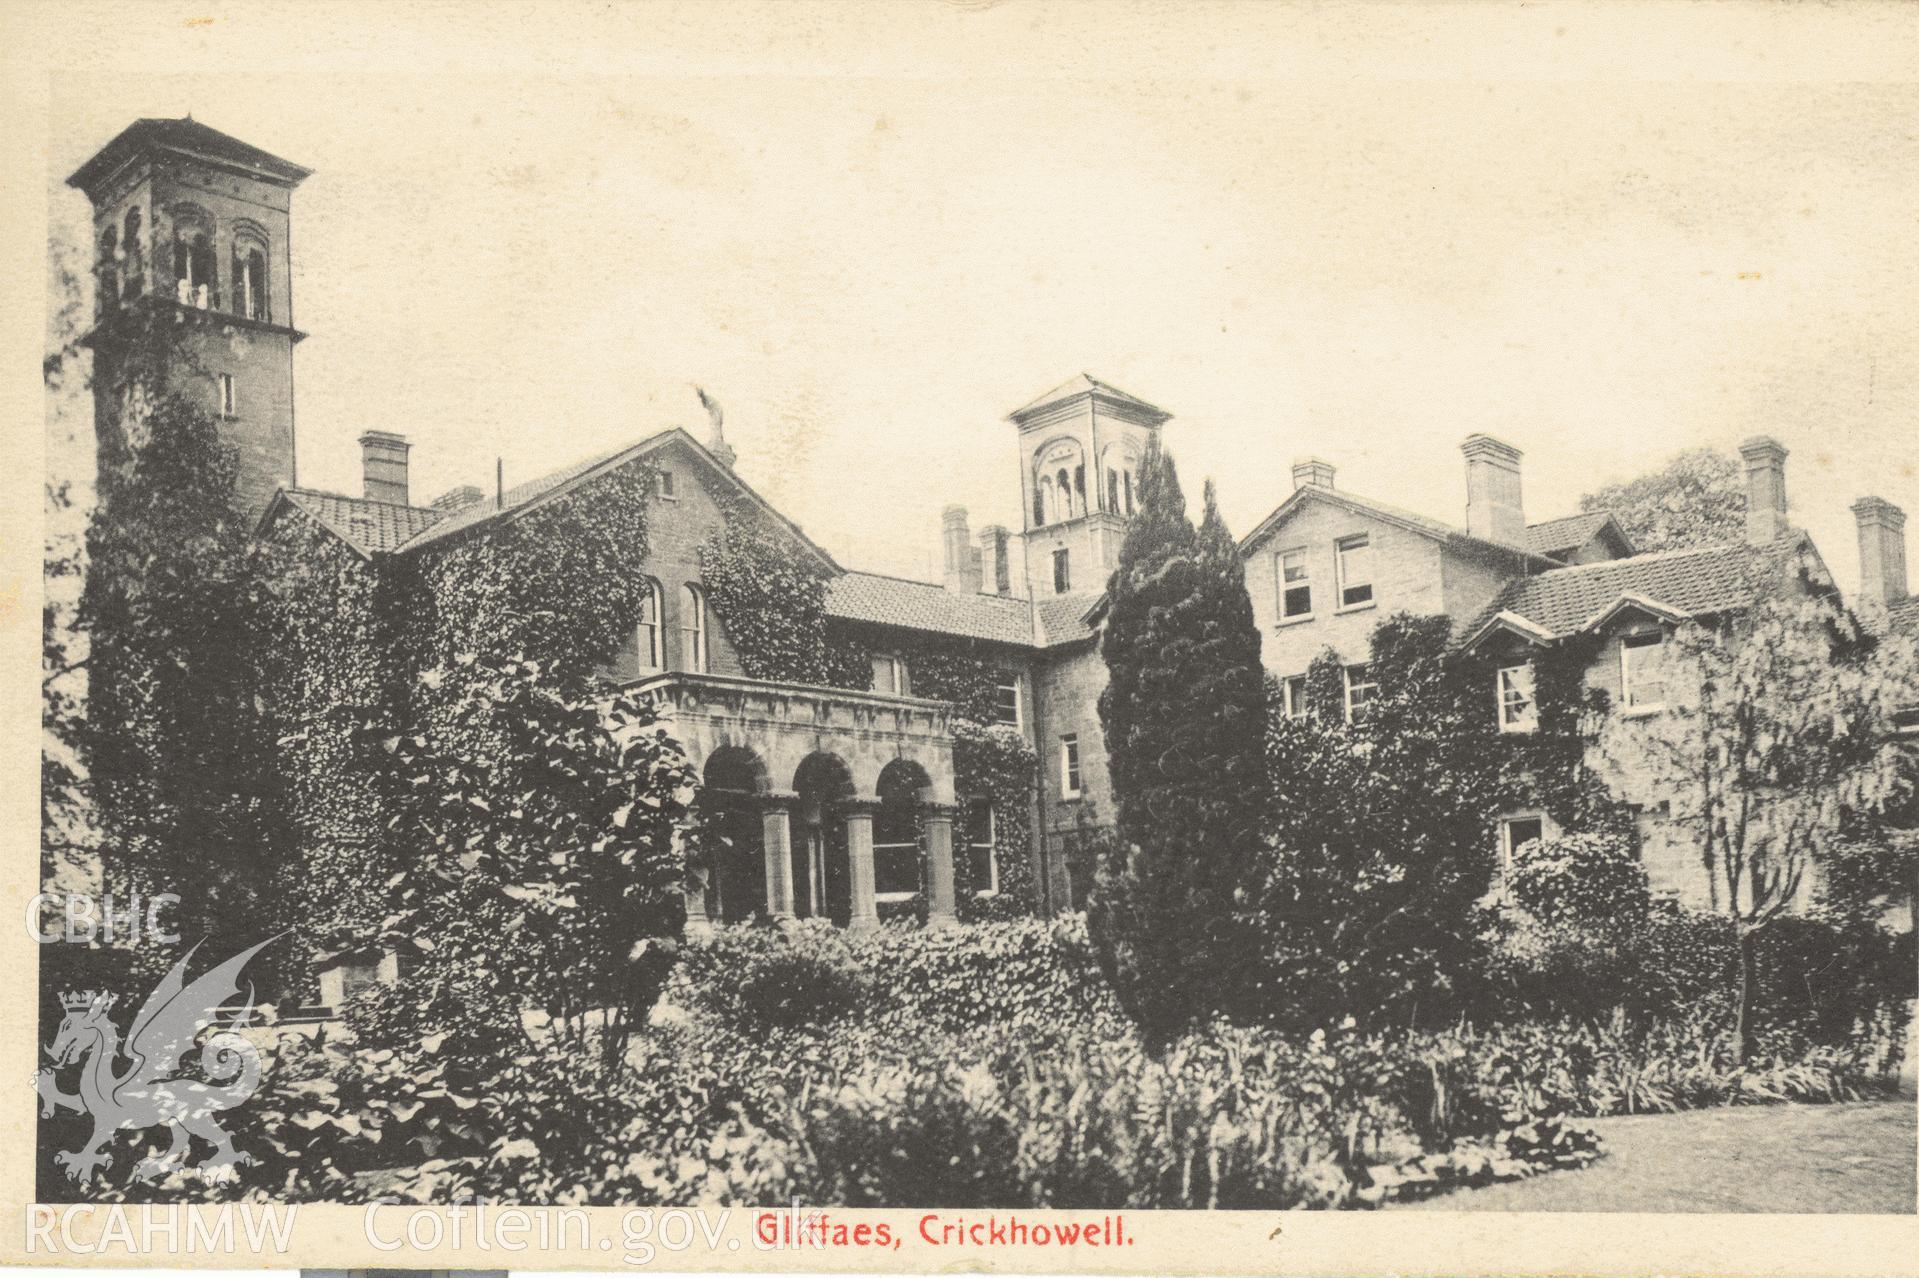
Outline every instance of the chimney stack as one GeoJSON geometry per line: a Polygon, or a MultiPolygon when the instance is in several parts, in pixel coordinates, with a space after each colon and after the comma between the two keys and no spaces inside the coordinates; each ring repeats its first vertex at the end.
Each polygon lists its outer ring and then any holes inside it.
{"type": "Polygon", "coordinates": [[[408,472],[408,454],[411,446],[404,436],[384,431],[366,431],[359,439],[362,448],[364,496],[369,500],[401,505],[409,505],[408,472]]]}
{"type": "Polygon", "coordinates": [[[435,498],[430,504],[433,509],[451,512],[457,511],[477,504],[485,498],[481,489],[473,485],[462,485],[448,491],[435,498]]]}
{"type": "Polygon", "coordinates": [[[1476,433],[1466,438],[1460,446],[1467,463],[1467,530],[1474,537],[1511,546],[1524,545],[1526,524],[1523,506],[1520,469],[1521,451],[1506,442],[1486,434],[1476,433]]]}
{"type": "Polygon", "coordinates": [[[971,545],[967,511],[963,506],[949,505],[943,511],[944,585],[950,591],[963,594],[980,593],[982,567],[980,551],[971,545]]]}
{"type": "Polygon", "coordinates": [[[984,560],[983,588],[1000,595],[1011,594],[1010,534],[1006,526],[992,525],[983,528],[981,534],[981,544],[984,560]]]}
{"type": "Polygon", "coordinates": [[[1739,449],[1745,464],[1747,487],[1747,539],[1752,545],[1763,546],[1773,544],[1787,529],[1787,501],[1785,489],[1784,463],[1789,451],[1775,439],[1768,436],[1756,436],[1745,441],[1739,449]]]}
{"type": "Polygon", "coordinates": [[[1901,508],[1879,497],[1866,496],[1852,505],[1857,525],[1860,561],[1860,597],[1886,607],[1901,602],[1909,595],[1904,535],[1905,515],[1901,508]]]}
{"type": "Polygon", "coordinates": [[[1309,486],[1329,490],[1334,488],[1335,467],[1331,463],[1316,457],[1307,457],[1295,461],[1292,466],[1292,477],[1295,491],[1309,486]]]}

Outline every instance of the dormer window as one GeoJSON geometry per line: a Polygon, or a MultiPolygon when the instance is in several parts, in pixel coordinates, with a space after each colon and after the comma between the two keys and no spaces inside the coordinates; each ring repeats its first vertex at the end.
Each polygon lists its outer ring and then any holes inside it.
{"type": "Polygon", "coordinates": [[[1500,731],[1507,733],[1524,733],[1536,730],[1538,722],[1537,706],[1534,697],[1534,667],[1528,662],[1524,664],[1498,669],[1496,686],[1500,731]]]}
{"type": "Polygon", "coordinates": [[[1664,634],[1657,629],[1624,636],[1621,641],[1620,655],[1621,677],[1621,703],[1629,712],[1650,713],[1664,707],[1667,692],[1666,647],[1664,634]]]}

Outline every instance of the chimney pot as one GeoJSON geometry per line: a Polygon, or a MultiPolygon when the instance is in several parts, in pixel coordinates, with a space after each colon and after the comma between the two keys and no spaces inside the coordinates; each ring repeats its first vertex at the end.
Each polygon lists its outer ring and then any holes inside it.
{"type": "Polygon", "coordinates": [[[1316,457],[1307,457],[1295,461],[1292,466],[1292,477],[1295,491],[1305,487],[1315,487],[1330,490],[1334,489],[1335,467],[1329,462],[1316,457]]]}
{"type": "Polygon", "coordinates": [[[1784,463],[1789,451],[1771,436],[1756,436],[1745,441],[1739,449],[1745,465],[1747,487],[1747,538],[1749,543],[1761,546],[1770,545],[1786,532],[1788,506],[1785,487],[1784,463]]]}
{"type": "Polygon", "coordinates": [[[400,505],[409,505],[408,474],[408,458],[410,444],[404,435],[371,429],[360,436],[363,462],[363,490],[365,499],[400,505]]]}
{"type": "Polygon", "coordinates": [[[1908,584],[1904,528],[1906,516],[1901,508],[1882,498],[1867,495],[1851,507],[1856,519],[1860,557],[1860,597],[1883,606],[1899,603],[1908,596],[1908,584]]]}
{"type": "Polygon", "coordinates": [[[1477,433],[1467,437],[1459,446],[1467,462],[1467,529],[1470,534],[1481,539],[1511,546],[1524,545],[1526,527],[1521,482],[1521,451],[1509,443],[1486,434],[1477,433]]]}

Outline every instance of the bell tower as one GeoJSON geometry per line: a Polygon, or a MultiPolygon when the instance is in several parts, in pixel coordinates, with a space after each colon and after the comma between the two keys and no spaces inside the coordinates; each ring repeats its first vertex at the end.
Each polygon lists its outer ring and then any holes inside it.
{"type": "Polygon", "coordinates": [[[248,521],[258,516],[276,489],[294,484],[293,347],[305,336],[293,327],[290,280],[290,204],[293,191],[311,172],[189,118],[136,120],[67,179],[93,203],[96,323],[92,333],[97,428],[102,432],[103,465],[123,383],[135,359],[149,358],[151,374],[168,389],[204,404],[236,458],[235,508],[248,521]]]}
{"type": "Polygon", "coordinates": [[[1061,594],[1098,593],[1117,563],[1127,523],[1136,506],[1139,467],[1170,413],[1082,373],[1008,416],[1018,429],[1026,569],[1030,598],[1041,600],[1061,594]]]}

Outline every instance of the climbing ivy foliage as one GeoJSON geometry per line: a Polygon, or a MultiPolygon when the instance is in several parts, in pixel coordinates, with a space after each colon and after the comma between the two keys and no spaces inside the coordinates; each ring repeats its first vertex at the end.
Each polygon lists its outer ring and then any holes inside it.
{"type": "Polygon", "coordinates": [[[404,1023],[379,1023],[394,1033],[454,1031],[474,1042],[519,1036],[518,1008],[528,1003],[577,1028],[589,997],[621,1008],[614,1038],[664,976],[681,930],[693,777],[680,749],[655,726],[651,709],[597,678],[608,656],[631,635],[640,607],[653,467],[640,459],[531,510],[410,553],[369,562],[294,513],[278,521],[259,556],[268,597],[260,645],[273,689],[265,701],[280,741],[283,782],[303,853],[287,874],[286,910],[321,956],[377,938],[404,957],[402,994],[385,1002],[411,1009],[404,1023]],[[468,977],[476,969],[492,973],[483,998],[468,977]]]}
{"type": "Polygon", "coordinates": [[[746,676],[759,679],[832,686],[852,676],[854,668],[844,659],[836,661],[827,643],[826,602],[827,570],[797,544],[792,536],[770,526],[769,521],[735,494],[709,482],[708,490],[722,511],[723,521],[700,547],[701,575],[713,612],[725,628],[746,676]]]}
{"type": "Polygon", "coordinates": [[[270,868],[282,843],[266,741],[253,707],[256,689],[249,638],[253,596],[246,529],[232,512],[235,460],[189,382],[190,366],[176,371],[166,328],[131,313],[96,335],[94,378],[103,410],[98,425],[96,503],[87,534],[87,572],[77,617],[88,643],[88,708],[78,743],[100,822],[110,890],[178,894],[180,928],[188,935],[254,936],[259,930],[270,868]]]}
{"type": "Polygon", "coordinates": [[[1287,718],[1276,700],[1266,747],[1272,803],[1263,883],[1256,897],[1259,931],[1271,938],[1256,1003],[1307,1024],[1361,1007],[1380,1018],[1444,1017],[1478,960],[1473,938],[1492,921],[1479,908],[1494,881],[1498,814],[1544,810],[1562,831],[1631,838],[1630,808],[1614,800],[1586,765],[1588,742],[1605,709],[1605,697],[1585,689],[1584,672],[1595,653],[1579,640],[1505,660],[1455,653],[1449,619],[1399,613],[1382,620],[1371,637],[1367,676],[1378,688],[1353,723],[1347,719],[1341,661],[1329,648],[1308,668],[1305,716],[1287,718]],[[1523,658],[1534,663],[1538,731],[1503,734],[1498,721],[1496,670],[1523,658]]]}
{"type": "Polygon", "coordinates": [[[385,755],[377,741],[398,724],[397,691],[403,686],[404,668],[396,649],[398,609],[392,607],[390,585],[367,559],[305,517],[279,520],[257,550],[256,572],[260,601],[254,620],[264,725],[276,741],[272,757],[292,838],[288,854],[277,869],[275,894],[282,926],[296,927],[321,953],[338,950],[370,932],[388,912],[383,884],[398,867],[398,854],[384,835],[384,804],[389,788],[385,755]]]}

